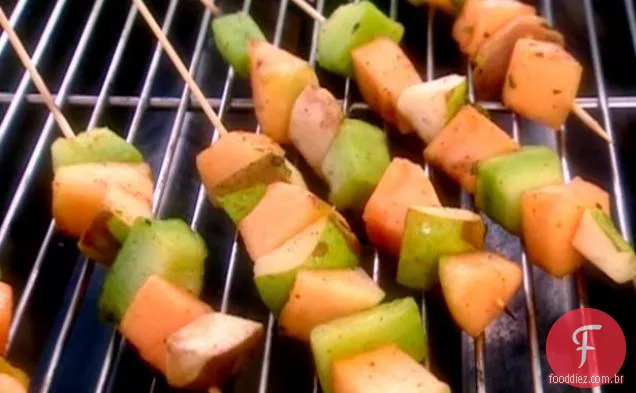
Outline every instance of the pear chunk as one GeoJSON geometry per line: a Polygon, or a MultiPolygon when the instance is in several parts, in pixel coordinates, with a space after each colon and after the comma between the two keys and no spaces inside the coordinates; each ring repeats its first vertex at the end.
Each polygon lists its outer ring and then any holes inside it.
{"type": "Polygon", "coordinates": [[[358,245],[354,235],[331,216],[325,216],[304,229],[271,252],[255,260],[254,271],[256,285],[262,299],[271,311],[277,314],[285,304],[293,285],[297,272],[302,269],[333,269],[353,267],[358,266],[358,245]]]}
{"type": "Polygon", "coordinates": [[[414,85],[403,90],[397,101],[397,108],[399,113],[426,143],[430,143],[466,102],[468,90],[465,76],[452,74],[435,80],[414,85]]]}
{"type": "Polygon", "coordinates": [[[152,197],[154,185],[150,167],[146,164],[109,162],[107,163],[90,163],[62,166],[57,169],[53,181],[53,195],[52,208],[57,227],[64,232],[72,236],[79,238],[90,228],[97,215],[104,210],[117,214],[129,225],[139,213],[142,217],[150,217],[149,210],[152,204],[152,197]],[[120,198],[113,195],[124,195],[131,198],[120,198]]]}
{"type": "Polygon", "coordinates": [[[203,151],[197,157],[197,168],[203,184],[213,205],[222,207],[237,225],[253,209],[263,196],[267,185],[276,181],[295,183],[305,187],[302,177],[298,171],[290,162],[285,159],[285,152],[281,147],[265,135],[244,131],[232,131],[203,151]]]}
{"type": "Polygon", "coordinates": [[[278,143],[284,144],[290,142],[288,133],[292,109],[297,98],[307,86],[318,86],[318,79],[312,67],[304,60],[265,41],[253,41],[249,44],[250,74],[256,116],[264,134],[268,136],[278,143]]]}
{"type": "Polygon", "coordinates": [[[485,224],[480,216],[467,210],[439,207],[414,206],[409,209],[407,215],[404,236],[402,243],[398,267],[397,281],[404,286],[417,289],[428,289],[437,281],[439,257],[476,250],[483,248],[486,231],[485,224]]]}
{"type": "Polygon", "coordinates": [[[316,173],[322,176],[322,164],[329,148],[339,129],[344,117],[341,107],[333,96],[328,90],[315,86],[307,86],[298,97],[294,105],[290,121],[289,134],[290,139],[316,173]]]}
{"type": "Polygon", "coordinates": [[[261,342],[263,337],[263,325],[253,321],[221,313],[208,313],[196,319],[171,335],[167,340],[166,378],[171,386],[192,389],[206,389],[212,386],[222,386],[224,382],[248,362],[253,352],[261,342]]]}
{"type": "Polygon", "coordinates": [[[621,284],[626,283],[636,278],[636,256],[632,247],[628,242],[624,240],[608,215],[600,209],[594,208],[584,212],[573,240],[574,247],[586,258],[615,282],[621,284]]]}

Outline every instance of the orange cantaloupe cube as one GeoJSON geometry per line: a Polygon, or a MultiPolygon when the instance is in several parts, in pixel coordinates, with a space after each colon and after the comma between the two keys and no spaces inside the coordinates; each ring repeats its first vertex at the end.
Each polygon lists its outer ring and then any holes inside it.
{"type": "Polygon", "coordinates": [[[137,350],[142,358],[158,370],[165,373],[167,356],[166,341],[172,334],[201,316],[212,311],[210,307],[189,293],[157,275],[152,275],[138,292],[124,315],[118,329],[122,334],[137,350]]]}
{"type": "Polygon", "coordinates": [[[483,251],[478,252],[444,256],[440,259],[439,272],[442,290],[452,316],[458,325],[471,336],[477,337],[483,333],[489,324],[501,314],[510,300],[521,286],[523,275],[521,268],[518,264],[492,252],[483,251]]]}
{"type": "Polygon", "coordinates": [[[491,121],[472,106],[468,105],[463,107],[438,135],[427,147],[424,151],[424,156],[431,165],[441,168],[445,173],[455,180],[470,193],[474,193],[476,189],[476,176],[474,172],[474,166],[480,161],[499,155],[519,150],[519,145],[507,134],[491,121]]]}
{"type": "Polygon", "coordinates": [[[557,185],[540,188],[526,192],[522,197],[522,236],[529,260],[553,276],[560,278],[572,273],[583,263],[584,259],[575,249],[572,244],[580,220],[586,208],[599,207],[609,213],[609,194],[598,187],[581,179],[577,178],[567,185],[557,185]]]}
{"type": "Polygon", "coordinates": [[[400,118],[397,108],[397,102],[400,95],[405,88],[422,82],[417,70],[397,43],[387,38],[381,37],[355,49],[352,53],[355,78],[363,98],[371,108],[380,114],[384,120],[391,124],[396,124],[402,133],[410,132],[411,128],[407,121],[400,118]]]}
{"type": "Polygon", "coordinates": [[[402,158],[394,158],[384,173],[379,183],[364,209],[363,218],[369,239],[377,246],[396,256],[399,255],[408,208],[414,205],[442,206],[431,182],[419,165],[402,158]]]}
{"type": "Polygon", "coordinates": [[[27,388],[15,378],[7,374],[0,374],[0,392],[5,393],[27,393],[27,388]]]}
{"type": "Polygon", "coordinates": [[[103,210],[104,202],[109,190],[116,187],[148,205],[152,204],[153,182],[151,168],[146,164],[112,162],[114,163],[91,163],[62,166],[56,170],[53,181],[52,213],[58,228],[65,233],[75,237],[80,237],[91,225],[97,214],[103,210]]]}
{"type": "Polygon", "coordinates": [[[197,168],[206,189],[209,193],[217,186],[242,169],[264,157],[269,154],[284,157],[284,150],[266,135],[245,131],[237,130],[239,131],[233,131],[223,136],[215,143],[198,154],[196,160],[197,168]]]}
{"type": "Polygon", "coordinates": [[[502,0],[469,0],[464,3],[462,10],[453,27],[452,35],[458,44],[462,52],[471,58],[478,52],[484,42],[501,28],[513,19],[520,16],[536,14],[536,8],[518,1],[502,0]]]}
{"type": "Polygon", "coordinates": [[[583,70],[581,64],[562,47],[554,43],[525,38],[517,41],[513,50],[503,90],[503,101],[505,106],[531,120],[539,122],[558,131],[566,121],[578,92],[583,70]]]}
{"type": "Polygon", "coordinates": [[[349,357],[336,360],[332,366],[332,379],[333,393],[384,393],[389,392],[412,393],[450,393],[451,391],[448,385],[440,381],[428,370],[394,344],[387,344],[372,350],[349,357]]]}
{"type": "Polygon", "coordinates": [[[328,214],[332,211],[331,207],[309,191],[297,185],[280,182],[269,184],[265,194],[256,206],[240,223],[238,227],[247,250],[253,261],[275,249],[306,227],[328,214]]]}
{"type": "Polygon", "coordinates": [[[252,41],[248,45],[250,76],[255,108],[255,113],[263,133],[278,143],[284,144],[290,141],[288,135],[290,119],[293,107],[298,96],[308,86],[318,86],[318,79],[313,68],[304,60],[283,49],[277,47],[266,41],[252,41]]]}
{"type": "Polygon", "coordinates": [[[6,348],[8,340],[9,331],[13,315],[13,294],[12,287],[5,283],[0,282],[0,356],[4,356],[6,353],[6,348]]]}
{"type": "Polygon", "coordinates": [[[384,293],[372,279],[361,269],[348,269],[336,270],[327,269],[323,270],[306,270],[298,273],[288,300],[281,313],[279,321],[286,335],[308,342],[313,328],[319,325],[372,307],[381,302],[384,297],[384,293]]]}

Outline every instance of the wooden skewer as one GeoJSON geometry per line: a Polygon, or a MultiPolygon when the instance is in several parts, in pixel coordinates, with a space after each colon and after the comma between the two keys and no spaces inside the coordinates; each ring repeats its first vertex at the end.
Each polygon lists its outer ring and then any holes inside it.
{"type": "Polygon", "coordinates": [[[610,136],[596,120],[586,111],[581,107],[575,103],[572,107],[572,111],[587,127],[609,143],[613,143],[613,142],[610,136]]]}
{"type": "Polygon", "coordinates": [[[306,13],[315,20],[323,24],[326,20],[326,18],[304,0],[292,0],[293,4],[294,3],[306,13]]]}
{"type": "Polygon", "coordinates": [[[220,16],[222,13],[219,7],[216,5],[214,0],[200,0],[201,3],[216,17],[220,16]]]}
{"type": "Polygon", "coordinates": [[[221,136],[229,132],[209,104],[205,96],[198,85],[191,76],[188,70],[171,44],[142,0],[132,0],[145,20],[172,61],[191,91],[199,102],[204,112],[216,129],[220,132],[221,136]]]}
{"type": "Polygon", "coordinates": [[[38,71],[32,62],[30,57],[10,23],[1,6],[0,9],[0,24],[5,31],[10,42],[22,63],[29,73],[33,82],[38,90],[48,108],[53,115],[65,138],[74,138],[75,136],[72,128],[69,123],[55,103],[54,99],[38,71]]]}

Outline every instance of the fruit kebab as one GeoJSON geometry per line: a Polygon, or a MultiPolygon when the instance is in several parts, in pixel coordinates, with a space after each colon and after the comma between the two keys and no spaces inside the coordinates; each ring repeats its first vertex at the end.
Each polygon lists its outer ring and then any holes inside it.
{"type": "MultiPolygon", "coordinates": [[[[262,324],[231,316],[213,313],[211,308],[197,299],[203,285],[204,265],[207,249],[202,239],[180,219],[151,220],[152,179],[147,168],[148,180],[138,177],[135,169],[125,167],[124,163],[111,161],[115,157],[126,162],[141,162],[141,154],[109,130],[93,130],[70,139],[56,141],[52,149],[56,177],[54,183],[54,212],[60,203],[77,214],[78,209],[85,216],[75,219],[65,212],[62,217],[70,219],[61,226],[67,231],[79,228],[80,224],[86,225],[80,247],[96,223],[107,233],[95,233],[91,239],[110,239],[116,234],[126,234],[109,242],[95,243],[114,257],[103,260],[113,264],[107,274],[99,305],[99,313],[104,320],[117,322],[122,333],[135,347],[146,361],[164,373],[172,386],[202,388],[220,385],[246,362],[249,354],[258,346],[263,335],[262,324]],[[148,215],[128,215],[129,222],[118,218],[140,207],[133,199],[142,197],[148,201],[148,215]],[[111,187],[89,196],[87,202],[77,201],[92,188],[111,187]],[[139,191],[126,195],[136,187],[149,188],[148,194],[139,191]],[[112,166],[115,170],[100,166],[87,166],[86,162],[112,166]],[[88,214],[97,214],[97,218],[90,220],[88,214]],[[99,221],[101,214],[107,214],[99,221]]],[[[9,34],[21,58],[33,76],[47,103],[71,138],[69,127],[14,33],[9,34]]],[[[26,392],[29,379],[0,358],[0,390],[4,392],[26,392]]],[[[11,317],[12,302],[10,288],[0,283],[0,342],[4,348],[11,317]]],[[[0,11],[0,20],[7,32],[10,27],[0,11]]],[[[59,226],[59,214],[55,214],[59,226]]]]}
{"type": "MultiPolygon", "coordinates": [[[[577,178],[567,185],[555,186],[562,182],[560,164],[557,155],[547,149],[534,147],[520,148],[509,136],[471,105],[463,106],[456,115],[449,119],[438,115],[438,121],[433,128],[427,117],[434,111],[430,108],[421,109],[421,102],[431,103],[429,107],[445,109],[443,104],[448,101],[448,93],[453,88],[435,94],[435,85],[449,76],[433,82],[406,88],[397,100],[398,112],[411,121],[422,138],[429,143],[424,155],[431,164],[440,168],[476,196],[477,206],[512,233],[521,234],[532,260],[550,274],[560,277],[572,273],[583,261],[573,245],[573,238],[581,220],[584,209],[593,207],[608,197],[606,192],[594,185],[577,178]],[[544,189],[553,201],[562,201],[564,210],[553,210],[552,216],[541,214],[539,218],[528,213],[536,211],[526,194],[544,194],[544,189]],[[540,225],[547,222],[554,236],[546,240],[540,225]],[[554,187],[563,198],[551,194],[554,187]],[[422,111],[425,122],[417,120],[422,111]],[[429,97],[437,97],[435,107],[429,97]]],[[[409,264],[419,269],[419,275],[408,269],[408,253],[413,247],[404,247],[412,213],[410,209],[405,221],[397,219],[392,227],[388,215],[383,216],[384,220],[375,220],[375,228],[365,219],[370,237],[378,243],[387,242],[394,251],[399,250],[398,281],[412,287],[427,287],[437,274],[436,266],[440,257],[428,257],[434,264],[418,262],[409,264]]],[[[623,281],[634,277],[633,252],[625,242],[607,251],[617,253],[621,262],[614,265],[623,281]]],[[[582,230],[584,234],[592,232],[610,239],[616,234],[599,223],[594,230],[582,230]]],[[[560,35],[542,24],[536,35],[559,41],[560,35]]],[[[323,27],[323,35],[330,22],[338,21],[337,14],[343,15],[343,8],[356,6],[349,4],[338,9],[323,27]]],[[[592,262],[606,272],[611,268],[605,265],[607,258],[598,257],[592,262]]],[[[311,9],[310,14],[321,21],[312,8],[303,2],[303,9],[311,9]]],[[[524,21],[531,26],[536,26],[536,18],[524,21]]],[[[463,328],[473,334],[479,330],[463,328]]],[[[367,207],[373,206],[374,194],[367,207]]],[[[377,190],[383,190],[382,180],[377,190]]],[[[411,243],[422,244],[420,239],[411,243]]],[[[585,249],[586,256],[593,252],[585,249]]],[[[443,289],[449,285],[442,282],[443,289]]],[[[588,213],[585,217],[595,217],[588,213]]]]}
{"type": "MultiPolygon", "coordinates": [[[[421,167],[406,160],[396,158],[385,172],[376,191],[378,195],[374,193],[365,210],[364,216],[370,238],[380,247],[389,250],[395,255],[400,255],[398,280],[401,284],[415,288],[422,289],[431,286],[437,279],[437,263],[439,256],[469,251],[483,246],[483,223],[479,217],[469,212],[456,209],[440,209],[433,212],[427,219],[441,223],[434,229],[434,236],[428,239],[417,236],[419,223],[415,220],[412,226],[413,238],[400,254],[401,243],[405,227],[405,218],[410,206],[415,205],[425,210],[428,205],[440,206],[433,187],[421,167]],[[433,252],[426,256],[414,252],[422,241],[436,245],[445,235],[449,235],[449,241],[441,244],[439,252],[433,252]],[[482,227],[481,238],[479,230],[469,239],[464,240],[461,235],[462,221],[461,216],[468,216],[467,221],[476,224],[476,228],[482,227]],[[445,225],[454,228],[458,228],[460,232],[446,231],[445,225]],[[456,221],[451,218],[454,213],[459,217],[456,221]]],[[[506,303],[519,287],[520,281],[511,279],[501,294],[493,294],[495,305],[486,303],[479,306],[494,310],[478,323],[483,330],[505,307],[506,303]]],[[[459,106],[465,101],[466,89],[459,88],[456,95],[458,99],[450,100],[459,106]]],[[[216,31],[217,46],[223,48],[224,41],[218,27],[224,19],[217,19],[216,31]]],[[[257,30],[256,25],[244,14],[238,14],[232,18],[243,19],[257,30]]],[[[520,271],[512,262],[508,262],[509,271],[519,273],[515,276],[520,278],[520,271]]],[[[490,272],[486,272],[485,276],[497,274],[497,270],[490,272]]],[[[234,62],[239,66],[248,62],[248,58],[242,62],[234,62]]],[[[232,29],[236,32],[239,27],[235,25],[232,29]]],[[[307,111],[303,111],[304,116],[310,116],[307,111]]],[[[248,34],[236,34],[242,38],[248,34]]],[[[444,99],[442,110],[446,103],[444,99]]],[[[465,83],[462,79],[460,85],[465,83]]],[[[509,139],[502,130],[503,135],[509,139]]]]}
{"type": "Polygon", "coordinates": [[[29,390],[30,378],[24,372],[10,364],[5,358],[7,350],[7,345],[11,323],[13,318],[13,292],[12,288],[9,284],[0,281],[0,391],[8,393],[25,393],[29,390]]]}
{"type": "MultiPolygon", "coordinates": [[[[292,182],[288,171],[284,171],[284,151],[267,136],[243,131],[233,131],[225,134],[197,157],[197,166],[205,187],[214,203],[220,205],[235,221],[254,265],[256,286],[264,302],[280,319],[283,330],[302,340],[308,340],[311,328],[316,324],[374,306],[384,298],[384,292],[358,267],[359,261],[359,244],[347,223],[334,208],[314,195],[302,184],[292,182]],[[291,214],[281,214],[281,206],[291,214]],[[297,294],[291,297],[292,289],[297,294]]],[[[203,94],[154,20],[140,0],[135,3],[186,82],[205,108],[207,103],[203,94]]],[[[214,125],[221,122],[216,118],[214,125]]]]}
{"type": "MultiPolygon", "coordinates": [[[[11,365],[5,357],[6,355],[10,332],[10,328],[13,321],[14,303],[12,287],[7,283],[0,281],[0,391],[8,393],[25,393],[29,390],[30,378],[21,370],[11,365]]],[[[46,86],[42,79],[33,65],[28,54],[21,43],[19,38],[13,29],[1,6],[0,9],[0,25],[7,34],[9,40],[19,57],[31,74],[34,82],[38,88],[42,91],[46,103],[53,113],[56,120],[65,135],[70,138],[74,138],[74,134],[71,127],[57,107],[56,107],[46,86]]]]}
{"type": "Polygon", "coordinates": [[[597,121],[575,102],[582,74],[582,65],[564,49],[564,37],[552,28],[548,22],[537,15],[535,7],[517,1],[487,0],[468,0],[457,2],[459,14],[453,28],[453,37],[457,42],[462,52],[468,56],[472,63],[476,95],[483,99],[502,99],[505,106],[523,116],[557,130],[562,128],[571,111],[590,129],[609,142],[610,138],[597,121]]]}
{"type": "Polygon", "coordinates": [[[64,136],[57,139],[51,147],[52,164],[54,168],[52,214],[58,228],[63,232],[79,239],[78,248],[87,256],[107,266],[112,260],[127,235],[130,226],[137,217],[152,217],[152,200],[153,180],[150,167],[144,162],[142,154],[133,146],[107,128],[98,128],[75,135],[69,123],[56,105],[50,92],[22,44],[0,8],[0,21],[21,61],[29,72],[44,101],[56,120],[64,136]]]}
{"type": "MultiPolygon", "coordinates": [[[[369,2],[365,1],[339,6],[327,20],[303,0],[292,0],[312,17],[323,24],[318,43],[318,62],[323,68],[344,76],[354,76],[365,101],[389,123],[396,125],[401,132],[407,133],[415,128],[424,138],[429,132],[420,132],[421,122],[411,108],[423,100],[430,101],[432,97],[445,97],[447,101],[453,96],[447,92],[460,85],[450,85],[445,91],[434,94],[436,81],[422,83],[409,60],[398,45],[402,35],[399,29],[389,30],[378,26],[378,18],[387,18],[369,2]],[[416,90],[410,92],[408,101],[401,97],[409,88],[416,90]]],[[[571,111],[593,131],[609,142],[609,137],[596,120],[576,104],[575,100],[582,69],[576,60],[564,51],[549,45],[538,52],[547,54],[539,61],[524,56],[529,50],[520,49],[517,62],[518,78],[522,81],[519,89],[512,88],[504,89],[504,104],[522,115],[559,130],[571,111]],[[557,69],[563,78],[553,78],[546,72],[557,69]]],[[[557,33],[552,31],[546,21],[536,18],[532,20],[526,17],[537,14],[533,7],[515,1],[489,0],[471,0],[463,7],[453,32],[463,52],[468,53],[476,66],[476,74],[485,72],[483,67],[487,66],[489,77],[479,76],[489,84],[496,85],[495,76],[509,70],[508,64],[500,64],[506,61],[505,50],[512,51],[512,47],[502,46],[502,36],[497,37],[498,44],[489,46],[490,52],[480,55],[475,52],[505,23],[518,16],[525,16],[526,20],[506,32],[503,42],[508,42],[510,34],[518,37],[530,36],[559,42],[563,38],[557,33]]]]}
{"type": "MultiPolygon", "coordinates": [[[[525,116],[560,129],[576,96],[582,67],[563,48],[564,39],[561,34],[551,28],[545,19],[538,17],[534,8],[516,1],[468,0],[463,7],[453,29],[453,34],[463,51],[473,59],[475,88],[478,95],[487,99],[497,99],[502,95],[505,104],[525,116]],[[561,78],[549,77],[555,72],[562,74],[561,78]]],[[[609,196],[606,191],[578,177],[566,185],[548,185],[523,192],[520,201],[500,209],[494,209],[495,201],[489,202],[488,192],[477,193],[477,205],[514,233],[520,232],[530,260],[550,274],[559,278],[572,273],[583,263],[584,257],[618,283],[628,282],[636,278],[636,259],[632,247],[622,239],[609,217],[609,196]],[[522,214],[510,214],[517,208],[522,214]]],[[[488,164],[480,164],[476,167],[477,177],[481,168],[485,168],[483,186],[508,175],[510,179],[518,174],[505,175],[503,168],[490,171],[497,165],[495,158],[488,164]]],[[[435,162],[435,145],[448,144],[448,139],[441,138],[425,150],[425,155],[431,162],[435,162]]],[[[453,168],[448,164],[442,168],[452,176],[453,168]]],[[[511,165],[513,161],[503,160],[502,164],[511,165]]],[[[590,117],[583,111],[582,116],[590,117]]]]}
{"type": "Polygon", "coordinates": [[[365,122],[354,119],[346,119],[337,101],[330,92],[318,86],[317,76],[311,66],[304,60],[265,41],[265,37],[249,15],[241,12],[222,16],[213,21],[212,28],[216,44],[225,60],[230,64],[238,75],[251,79],[256,116],[263,133],[276,142],[283,144],[292,143],[317,174],[329,184],[329,201],[339,209],[362,210],[365,204],[390,162],[388,142],[382,130],[365,122]]]}
{"type": "MultiPolygon", "coordinates": [[[[493,253],[478,251],[483,245],[484,227],[480,217],[471,212],[455,209],[434,208],[412,204],[408,211],[406,224],[399,228],[409,232],[400,240],[402,281],[415,288],[424,287],[435,281],[437,274],[453,314],[459,325],[473,336],[479,336],[489,323],[497,317],[521,284],[521,271],[517,265],[493,253]],[[426,243],[441,246],[434,252],[417,253],[417,246],[426,243]],[[492,289],[478,297],[474,296],[485,284],[489,283],[492,289]],[[420,231],[422,227],[430,228],[430,231],[420,231]],[[438,239],[448,240],[443,242],[438,239]]],[[[530,180],[529,189],[552,183],[561,173],[557,163],[556,171],[549,169],[555,155],[550,150],[542,148],[525,148],[520,150],[503,131],[490,131],[489,120],[476,111],[471,112],[467,106],[466,114],[459,119],[472,119],[475,112],[488,122],[483,123],[486,135],[499,141],[499,146],[508,146],[509,141],[514,147],[488,152],[483,156],[475,155],[474,162],[504,156],[512,162],[528,165],[523,171],[527,174],[526,179],[530,180]],[[519,155],[512,155],[518,151],[519,155]]],[[[286,308],[293,302],[304,297],[298,287],[305,288],[308,274],[303,271],[295,276],[293,296],[288,296],[286,308]]],[[[401,177],[401,173],[411,174],[407,165],[406,171],[394,170],[395,175],[387,176],[388,170],[383,177],[387,175],[386,187],[377,187],[391,196],[395,183],[392,176],[401,177]]],[[[509,205],[512,226],[515,221],[515,206],[525,190],[522,186],[520,190],[514,190],[509,205]]],[[[328,389],[333,380],[328,377],[321,376],[322,387],[328,389]]],[[[495,176],[509,176],[498,172],[504,165],[485,172],[495,176]]],[[[320,350],[313,349],[317,363],[320,367],[320,350]]],[[[511,178],[503,181],[508,188],[515,188],[511,178]]],[[[397,169],[405,160],[393,160],[397,169]]],[[[485,192],[496,194],[499,190],[486,188],[485,192]]],[[[313,345],[313,336],[320,327],[313,330],[310,336],[313,345]]],[[[470,171],[461,173],[471,180],[470,171]]],[[[405,187],[404,195],[410,195],[409,187],[405,187]]],[[[278,215],[270,214],[270,221],[275,220],[278,215]]],[[[412,195],[417,195],[418,188],[414,186],[412,195]]],[[[325,285],[324,293],[333,286],[325,285]]],[[[306,311],[296,315],[307,315],[306,311]]],[[[388,197],[390,207],[393,201],[388,197]]],[[[480,119],[470,120],[479,123],[480,119]]],[[[327,354],[334,349],[328,348],[327,354]]],[[[316,293],[321,293],[317,286],[316,293]]]]}
{"type": "MultiPolygon", "coordinates": [[[[221,163],[220,158],[230,158],[228,151],[237,156],[247,156],[240,151],[250,151],[252,147],[249,143],[226,145],[221,144],[231,136],[240,132],[234,131],[223,137],[198,157],[198,167],[211,198],[217,202],[219,189],[207,185],[223,183],[215,179],[246,179],[234,192],[234,201],[244,201],[237,225],[254,263],[256,285],[263,300],[278,317],[282,333],[303,341],[311,341],[315,356],[328,356],[321,361],[320,378],[324,381],[332,361],[364,354],[381,343],[388,346],[386,361],[397,360],[400,366],[407,365],[410,372],[401,382],[405,387],[416,388],[422,383],[430,384],[438,392],[449,392],[448,388],[417,362],[423,360],[427,343],[418,308],[412,299],[404,299],[378,306],[385,294],[366,273],[358,268],[357,241],[345,222],[334,209],[301,186],[269,179],[266,172],[257,172],[251,162],[260,162],[257,153],[233,166],[203,165],[210,162],[221,163]],[[333,322],[337,327],[325,329],[315,337],[316,326],[333,322]],[[251,183],[264,188],[264,195],[253,195],[251,183]],[[280,205],[293,214],[281,215],[280,205]],[[203,161],[200,157],[208,157],[211,161],[203,161]],[[223,170],[211,172],[216,166],[223,170]]],[[[356,364],[351,364],[345,372],[359,375],[358,381],[348,386],[363,388],[365,370],[357,370],[356,364]]],[[[385,381],[395,380],[391,368],[380,371],[385,381]]],[[[170,45],[158,29],[152,28],[166,48],[170,45]]],[[[226,198],[223,208],[229,212],[236,211],[226,198]]],[[[183,75],[194,91],[198,89],[192,79],[183,75]]],[[[346,388],[334,382],[335,391],[346,388]]],[[[323,385],[327,392],[331,383],[323,381],[323,385]]],[[[379,359],[385,359],[384,354],[372,354],[379,359]]],[[[179,57],[172,57],[174,63],[180,63],[179,57]]],[[[273,148],[260,155],[272,153],[273,148]]],[[[268,139],[270,146],[276,146],[268,139]]]]}
{"type": "MultiPolygon", "coordinates": [[[[435,190],[421,167],[404,159],[395,158],[390,164],[364,211],[364,219],[370,239],[381,248],[400,258],[397,281],[412,288],[425,289],[437,282],[437,262],[440,255],[468,251],[474,247],[478,249],[483,247],[483,223],[479,216],[462,210],[446,209],[435,210],[428,218],[441,222],[440,231],[435,231],[434,236],[427,240],[417,235],[417,220],[412,224],[413,240],[405,247],[401,247],[405,231],[405,220],[410,207],[416,205],[424,209],[428,206],[440,206],[435,190]],[[481,239],[478,231],[469,241],[464,241],[461,236],[463,224],[462,215],[469,217],[468,221],[473,222],[481,229],[481,239]],[[441,246],[436,252],[431,252],[429,256],[418,255],[415,251],[421,241],[441,246]],[[455,225],[459,230],[448,242],[439,244],[439,239],[450,233],[443,232],[446,225],[455,225]],[[458,215],[456,220],[446,216],[458,215]]],[[[216,20],[213,26],[218,47],[223,48],[229,41],[224,39],[225,35],[230,36],[224,30],[235,32],[242,28],[258,31],[254,22],[245,14],[234,14],[216,20]],[[232,19],[234,23],[229,29],[232,19]]],[[[476,156],[482,158],[514,150],[519,147],[503,132],[495,128],[494,141],[504,140],[482,151],[478,151],[476,156]]],[[[249,63],[249,59],[238,61],[246,55],[237,56],[232,64],[239,67],[243,64],[249,63]]],[[[454,104],[460,106],[465,99],[465,87],[462,94],[457,94],[463,99],[453,100],[454,104]]],[[[302,112],[305,117],[313,115],[308,109],[302,112]]],[[[234,36],[245,37],[249,34],[234,34],[234,36]]],[[[483,135],[489,135],[487,124],[487,130],[483,135]]],[[[230,46],[236,49],[239,45],[230,46]]]]}
{"type": "MultiPolygon", "coordinates": [[[[376,207],[381,219],[376,221],[378,238],[389,233],[400,254],[398,278],[403,284],[415,288],[425,288],[439,279],[455,320],[470,335],[479,336],[490,322],[500,314],[521,283],[521,271],[517,265],[495,254],[479,251],[483,244],[483,223],[473,213],[457,209],[435,209],[428,206],[417,206],[417,202],[403,202],[416,195],[419,188],[406,186],[395,180],[418,171],[399,170],[401,161],[396,159],[385,173],[377,190],[381,204],[373,204],[375,193],[368,204],[376,207]],[[439,250],[418,253],[416,247],[424,243],[440,245],[439,250]],[[408,211],[404,220],[390,213],[383,216],[390,209],[408,211]],[[477,297],[485,283],[493,284],[491,290],[477,297]],[[396,218],[393,228],[385,224],[396,218]],[[429,231],[420,231],[421,227],[434,228],[429,231]],[[386,227],[393,231],[383,231],[386,227]]],[[[473,187],[473,192],[477,190],[479,178],[475,178],[472,168],[475,164],[505,157],[504,163],[512,164],[517,170],[505,171],[505,165],[485,166],[481,177],[502,178],[500,189],[493,182],[483,187],[480,196],[483,207],[501,223],[514,231],[520,220],[520,196],[527,191],[561,182],[559,162],[554,153],[544,148],[520,148],[509,136],[471,106],[466,106],[452,119],[458,122],[433,129],[431,139],[436,139],[438,132],[445,137],[428,153],[450,168],[457,169],[454,177],[467,187],[473,187]],[[483,144],[480,137],[473,143],[464,143],[464,135],[455,133],[465,129],[464,125],[476,125],[489,143],[483,144]],[[501,212],[487,204],[492,197],[508,204],[501,212]],[[515,185],[514,171],[525,173],[524,179],[528,184],[515,185]],[[446,143],[454,150],[454,154],[447,154],[446,143]]],[[[582,181],[584,190],[593,195],[597,187],[582,181]]],[[[570,247],[571,237],[560,237],[561,246],[570,247]]],[[[578,217],[574,216],[572,221],[576,226],[578,217]]],[[[549,250],[547,256],[555,255],[549,250]]],[[[629,259],[629,253],[625,252],[626,259],[629,259]]]]}

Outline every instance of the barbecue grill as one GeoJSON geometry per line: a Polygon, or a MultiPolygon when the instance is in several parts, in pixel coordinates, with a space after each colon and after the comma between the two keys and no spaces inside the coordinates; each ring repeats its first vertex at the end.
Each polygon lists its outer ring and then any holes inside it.
{"type": "MultiPolygon", "coordinates": [[[[4,0],[3,5],[75,129],[109,125],[140,148],[154,170],[156,183],[155,212],[160,217],[182,217],[201,232],[209,248],[204,298],[217,309],[259,320],[266,326],[266,342],[249,366],[226,390],[237,392],[318,392],[308,348],[276,334],[276,323],[258,297],[251,280],[251,265],[228,217],[209,204],[196,174],[193,157],[217,136],[131,2],[4,0]]],[[[15,289],[17,307],[9,345],[9,358],[33,376],[33,392],[163,392],[172,390],[142,362],[111,325],[97,321],[97,301],[105,271],[79,254],[73,241],[57,233],[50,217],[50,145],[59,131],[3,35],[0,39],[0,178],[4,184],[0,189],[0,267],[15,289]]],[[[590,267],[564,280],[553,279],[526,261],[520,241],[489,220],[488,246],[523,265],[523,288],[509,305],[514,317],[503,315],[488,330],[484,339],[474,340],[455,329],[438,288],[423,296],[395,285],[395,262],[365,245],[365,267],[392,298],[410,295],[420,299],[431,343],[428,366],[456,392],[567,392],[579,390],[565,385],[548,385],[549,368],[545,354],[545,341],[552,323],[568,310],[586,305],[608,312],[623,327],[629,348],[622,371],[626,384],[600,387],[593,392],[636,392],[634,343],[636,339],[636,296],[633,285],[616,286],[590,267]]],[[[582,175],[607,188],[614,196],[614,218],[627,239],[633,240],[634,209],[630,209],[636,188],[636,138],[629,128],[636,120],[636,12],[632,1],[537,0],[535,5],[566,37],[568,47],[586,67],[578,103],[600,120],[616,142],[611,147],[586,131],[575,118],[559,134],[513,115],[496,102],[481,102],[500,126],[524,144],[546,144],[559,151],[567,176],[582,175]]],[[[221,58],[210,37],[211,15],[195,0],[148,1],[148,4],[229,128],[257,129],[248,83],[236,77],[221,58]]],[[[406,25],[404,46],[423,76],[430,79],[452,72],[464,73],[468,69],[450,36],[450,17],[408,4],[403,0],[377,0],[378,7],[406,25]]],[[[265,31],[269,39],[314,63],[318,25],[288,1],[228,0],[218,2],[225,11],[247,10],[265,31]]],[[[335,94],[351,115],[383,125],[361,100],[354,83],[318,70],[322,84],[335,94]]],[[[433,168],[429,171],[445,205],[471,207],[470,197],[433,168]]],[[[393,133],[391,142],[394,153],[423,163],[420,141],[393,133]]],[[[326,191],[303,163],[297,159],[313,190],[323,197],[326,191]]],[[[315,0],[315,8],[327,15],[344,0],[315,0]]],[[[349,216],[362,240],[364,234],[354,215],[349,216]]]]}

